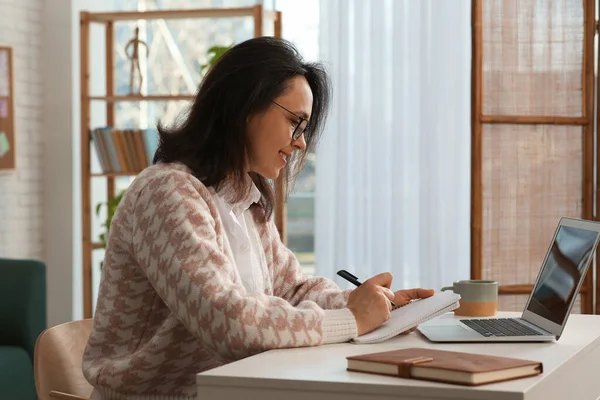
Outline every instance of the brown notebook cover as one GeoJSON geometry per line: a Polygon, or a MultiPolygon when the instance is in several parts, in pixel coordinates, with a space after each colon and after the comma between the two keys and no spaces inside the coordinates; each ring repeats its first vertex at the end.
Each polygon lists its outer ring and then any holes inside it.
{"type": "Polygon", "coordinates": [[[405,349],[347,357],[348,362],[347,370],[351,371],[398,376],[404,378],[420,379],[473,386],[537,375],[543,372],[542,362],[520,359],[432,349],[422,348],[408,348],[405,349]]]}

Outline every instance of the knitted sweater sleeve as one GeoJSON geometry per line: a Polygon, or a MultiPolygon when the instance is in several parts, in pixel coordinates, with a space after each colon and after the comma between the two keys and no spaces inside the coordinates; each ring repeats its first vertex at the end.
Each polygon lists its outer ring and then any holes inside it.
{"type": "Polygon", "coordinates": [[[298,259],[291,250],[284,245],[281,241],[275,224],[272,221],[269,225],[271,240],[271,250],[273,257],[274,272],[273,276],[274,284],[274,294],[287,300],[294,305],[306,301],[312,301],[319,305],[322,309],[337,309],[346,307],[349,295],[352,290],[342,290],[331,280],[321,277],[309,277],[302,272],[298,259]]]}
{"type": "Polygon", "coordinates": [[[223,232],[218,232],[222,227],[216,223],[209,205],[201,193],[202,189],[207,192],[190,174],[172,173],[154,177],[139,191],[133,213],[133,250],[136,260],[163,301],[190,332],[200,338],[208,349],[217,353],[225,359],[237,359],[269,349],[317,345],[324,343],[347,341],[357,335],[356,322],[349,309],[323,310],[313,302],[307,301],[292,304],[280,297],[246,292],[240,280],[235,267],[222,250],[223,232]]]}

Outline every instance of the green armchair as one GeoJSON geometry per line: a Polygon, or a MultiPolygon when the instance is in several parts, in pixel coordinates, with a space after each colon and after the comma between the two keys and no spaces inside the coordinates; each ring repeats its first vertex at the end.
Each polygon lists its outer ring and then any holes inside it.
{"type": "Polygon", "coordinates": [[[35,260],[25,260],[0,258],[0,383],[1,393],[0,397],[4,400],[37,400],[34,378],[33,367],[34,348],[36,340],[47,324],[46,305],[46,268],[45,263],[35,260]]]}

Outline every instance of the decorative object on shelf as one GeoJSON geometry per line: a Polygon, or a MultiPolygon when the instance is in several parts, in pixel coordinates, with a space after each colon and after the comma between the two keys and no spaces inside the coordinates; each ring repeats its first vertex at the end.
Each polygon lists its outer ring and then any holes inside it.
{"type": "Polygon", "coordinates": [[[101,226],[105,228],[105,232],[99,235],[100,242],[101,244],[101,248],[106,248],[111,222],[115,212],[126,190],[122,190],[118,195],[111,199],[105,202],[98,203],[96,207],[96,215],[99,216],[104,205],[107,209],[106,221],[101,226]]]}
{"type": "Polygon", "coordinates": [[[15,167],[15,148],[14,125],[14,109],[12,67],[12,48],[8,47],[0,47],[0,170],[13,170],[15,167]]]}
{"type": "Polygon", "coordinates": [[[211,47],[207,50],[208,58],[207,63],[201,66],[203,73],[206,73],[211,66],[228,50],[233,47],[233,44],[228,46],[220,46],[216,45],[211,47]]]}
{"type": "Polygon", "coordinates": [[[146,50],[146,55],[147,57],[149,52],[147,44],[142,40],[139,39],[139,27],[136,27],[134,31],[134,38],[127,43],[125,48],[125,52],[129,60],[131,60],[130,73],[130,94],[140,94],[143,80],[143,76],[141,72],[139,61],[139,45],[143,45],[146,50]],[[134,92],[134,87],[135,73],[137,70],[138,81],[136,90],[134,92]],[[129,48],[133,48],[131,54],[129,52],[129,48]]]}

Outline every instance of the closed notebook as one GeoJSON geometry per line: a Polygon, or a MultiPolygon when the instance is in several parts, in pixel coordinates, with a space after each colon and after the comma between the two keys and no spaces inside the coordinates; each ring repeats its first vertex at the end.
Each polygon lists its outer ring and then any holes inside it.
{"type": "Polygon", "coordinates": [[[392,311],[389,320],[373,331],[353,339],[353,343],[365,344],[382,342],[398,335],[413,328],[422,323],[445,313],[452,311],[459,307],[460,295],[454,293],[450,291],[437,292],[429,298],[421,299],[400,307],[392,311]]]}
{"type": "Polygon", "coordinates": [[[520,359],[476,354],[423,348],[408,348],[405,349],[347,357],[347,370],[352,371],[397,376],[403,378],[426,380],[458,384],[472,386],[538,375],[543,372],[542,362],[520,359]]]}

